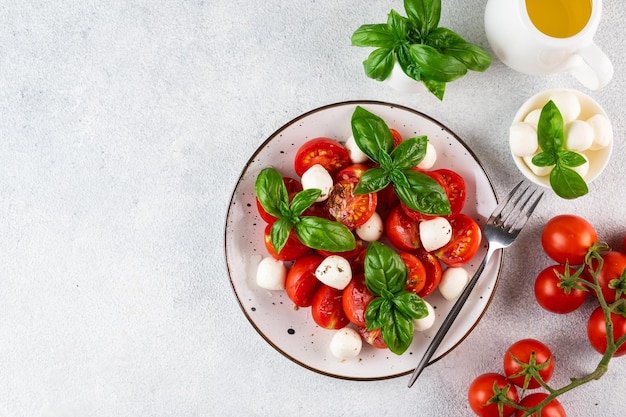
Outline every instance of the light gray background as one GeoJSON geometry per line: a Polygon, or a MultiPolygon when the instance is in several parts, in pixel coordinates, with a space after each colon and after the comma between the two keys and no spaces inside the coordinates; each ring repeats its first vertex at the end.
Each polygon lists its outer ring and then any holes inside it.
{"type": "MultiPolygon", "coordinates": [[[[569,76],[533,77],[513,72],[496,59],[486,74],[472,73],[450,85],[442,103],[431,97],[400,94],[364,76],[361,63],[370,51],[350,46],[350,35],[360,24],[384,22],[390,7],[403,13],[402,2],[329,0],[203,1],[6,1],[0,3],[0,370],[0,417],[113,416],[278,416],[319,415],[470,416],[465,397],[470,379],[485,371],[500,371],[502,354],[509,344],[524,337],[537,337],[553,348],[556,358],[555,386],[592,369],[599,357],[587,344],[584,327],[593,303],[564,318],[540,311],[531,294],[533,276],[551,262],[540,253],[539,234],[542,223],[557,213],[579,213],[592,222],[603,239],[621,249],[626,211],[623,194],[625,63],[626,18],[622,2],[607,2],[596,40],[613,61],[616,76],[608,87],[596,92],[587,91],[569,76]],[[613,122],[616,143],[613,159],[601,178],[592,184],[589,196],[568,202],[549,194],[517,244],[506,252],[503,273],[493,302],[474,332],[456,350],[425,372],[412,389],[406,389],[406,377],[378,382],[350,382],[317,375],[289,361],[263,341],[241,313],[224,266],[223,239],[225,216],[232,190],[246,161],[267,136],[294,117],[322,105],[345,100],[372,99],[408,105],[437,119],[461,136],[482,161],[501,197],[521,178],[507,150],[507,129],[519,104],[535,92],[551,87],[573,87],[592,95],[605,107],[613,122]]],[[[622,412],[626,359],[616,359],[602,379],[562,397],[569,417],[612,416],[622,412]]],[[[442,25],[488,48],[482,20],[486,1],[443,0],[442,25]]]]}

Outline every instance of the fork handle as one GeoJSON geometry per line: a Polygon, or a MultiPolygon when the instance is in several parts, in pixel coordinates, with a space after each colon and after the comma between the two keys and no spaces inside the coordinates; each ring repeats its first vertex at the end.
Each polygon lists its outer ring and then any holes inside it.
{"type": "Polygon", "coordinates": [[[414,371],[408,384],[409,389],[412,386],[427,365],[449,330],[451,326],[457,317],[472,291],[491,256],[495,250],[490,245],[484,258],[477,270],[471,279],[467,284],[459,297],[456,301],[435,335],[432,340],[420,362],[414,371]]]}

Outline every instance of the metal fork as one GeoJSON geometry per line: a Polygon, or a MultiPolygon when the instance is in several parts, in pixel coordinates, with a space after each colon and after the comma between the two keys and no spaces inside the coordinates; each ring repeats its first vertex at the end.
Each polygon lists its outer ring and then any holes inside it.
{"type": "Polygon", "coordinates": [[[448,314],[431,342],[422,359],[414,371],[408,384],[409,389],[413,385],[434,354],[464,305],[492,255],[498,250],[510,246],[515,240],[537,206],[544,192],[538,192],[535,186],[522,181],[508,194],[507,198],[496,207],[484,226],[484,235],[488,243],[487,253],[474,275],[468,283],[448,314]]]}

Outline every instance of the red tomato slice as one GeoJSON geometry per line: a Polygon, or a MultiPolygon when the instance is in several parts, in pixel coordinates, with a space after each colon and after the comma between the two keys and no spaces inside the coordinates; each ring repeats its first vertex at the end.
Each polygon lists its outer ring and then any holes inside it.
{"type": "Polygon", "coordinates": [[[349,322],[342,305],[342,291],[323,284],[315,293],[311,307],[312,317],[316,324],[325,329],[339,329],[345,327],[349,322]]]}
{"type": "Polygon", "coordinates": [[[404,262],[407,268],[407,283],[405,289],[414,293],[417,294],[424,288],[427,280],[426,269],[418,257],[408,252],[398,252],[398,254],[404,262]]]}
{"type": "Polygon", "coordinates": [[[315,270],[324,259],[316,254],[308,254],[297,259],[289,270],[287,274],[285,285],[287,294],[294,304],[300,307],[306,307],[311,306],[314,296],[317,290],[322,284],[315,275],[315,270]]]}
{"type": "Polygon", "coordinates": [[[297,175],[301,177],[310,167],[316,164],[321,164],[332,176],[340,170],[351,164],[349,151],[340,143],[330,138],[320,137],[305,142],[297,151],[294,161],[294,168],[297,175]]]}
{"type": "Polygon", "coordinates": [[[342,180],[355,178],[360,179],[361,177],[369,168],[367,165],[361,164],[353,164],[339,171],[335,177],[335,182],[338,182],[342,180]]]}
{"type": "MultiPolygon", "coordinates": [[[[303,189],[302,184],[298,180],[284,176],[283,180],[285,184],[287,191],[289,202],[291,202],[294,196],[303,189]]],[[[277,219],[265,211],[257,197],[256,203],[259,214],[263,220],[267,223],[273,223],[277,219]]]]}
{"type": "Polygon", "coordinates": [[[436,256],[422,248],[412,251],[419,260],[420,260],[426,271],[426,276],[427,278],[424,286],[418,293],[419,296],[423,298],[432,293],[438,286],[442,279],[443,269],[439,260],[436,256]]]}
{"type": "Polygon", "coordinates": [[[375,295],[370,292],[365,283],[365,278],[363,274],[354,275],[350,282],[343,291],[342,296],[342,305],[345,313],[350,322],[360,327],[365,327],[366,323],[365,318],[365,312],[367,307],[371,300],[375,298],[375,295]]]}
{"type": "Polygon", "coordinates": [[[300,242],[293,229],[291,231],[285,245],[279,253],[276,252],[272,244],[270,231],[271,231],[272,224],[267,224],[264,233],[264,243],[269,254],[276,259],[284,261],[292,261],[310,251],[310,248],[300,242]]]}
{"type": "Polygon", "coordinates": [[[349,178],[339,181],[334,185],[326,202],[326,206],[331,216],[346,226],[351,230],[365,223],[372,215],[376,209],[377,201],[377,193],[372,193],[355,195],[353,192],[358,183],[358,178],[349,178]]]}
{"type": "Polygon", "coordinates": [[[482,237],[482,233],[477,223],[467,215],[460,213],[449,219],[452,229],[452,238],[450,242],[442,248],[436,251],[435,254],[443,263],[451,267],[456,267],[461,266],[468,262],[474,257],[480,246],[482,237]]]}
{"type": "Polygon", "coordinates": [[[439,175],[443,181],[447,196],[450,203],[451,213],[452,214],[446,217],[451,217],[461,212],[464,206],[466,198],[466,187],[465,182],[462,176],[456,172],[448,169],[438,169],[433,172],[439,175]]]}
{"type": "Polygon", "coordinates": [[[392,135],[394,143],[394,147],[396,147],[401,143],[403,142],[403,138],[402,135],[395,129],[391,128],[389,129],[392,135]]]}
{"type": "Polygon", "coordinates": [[[372,330],[368,330],[364,327],[359,327],[357,330],[360,335],[365,342],[376,348],[380,349],[384,349],[388,348],[382,337],[382,332],[380,328],[372,330]]]}
{"type": "Polygon", "coordinates": [[[406,215],[400,206],[397,207],[391,211],[385,223],[385,232],[389,240],[398,250],[405,251],[411,251],[421,246],[418,221],[415,220],[406,215]]]}

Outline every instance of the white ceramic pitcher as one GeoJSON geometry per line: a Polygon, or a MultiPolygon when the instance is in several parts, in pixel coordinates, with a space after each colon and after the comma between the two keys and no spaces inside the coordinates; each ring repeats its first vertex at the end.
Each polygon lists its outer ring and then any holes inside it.
{"type": "Polygon", "coordinates": [[[595,44],[593,38],[599,25],[602,9],[602,0],[591,0],[591,13],[586,25],[577,33],[571,36],[561,38],[548,36],[535,27],[528,14],[525,0],[488,0],[485,11],[485,27],[487,38],[494,52],[502,62],[513,69],[523,73],[535,75],[546,75],[569,72],[587,88],[594,90],[604,87],[611,80],[614,70],[611,62],[604,52],[595,44]]]}

